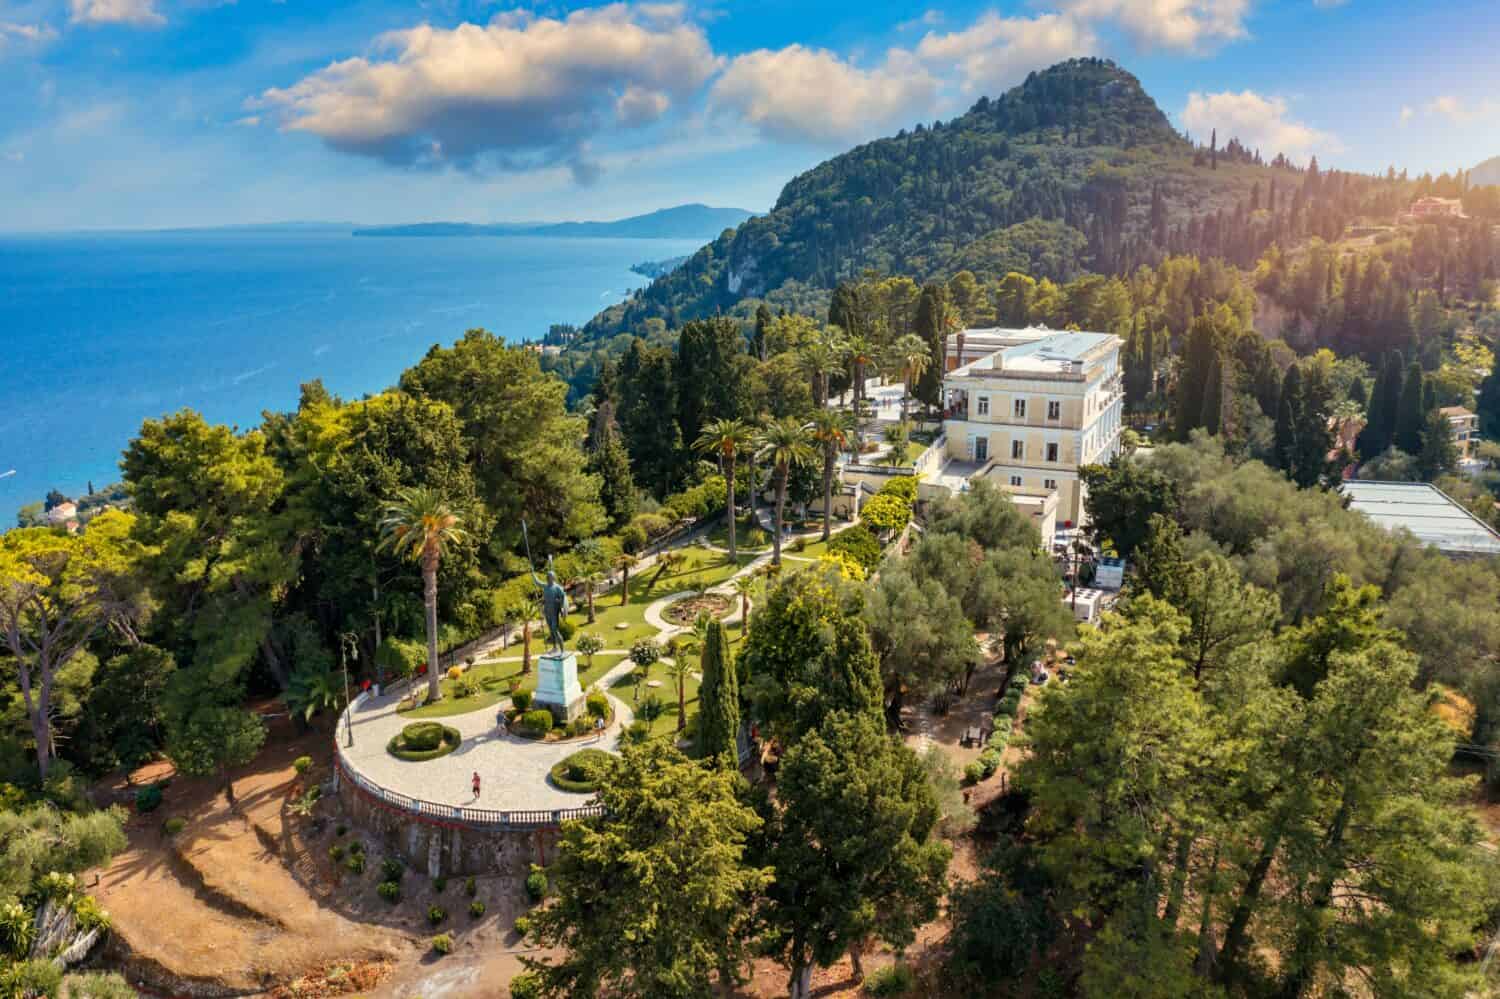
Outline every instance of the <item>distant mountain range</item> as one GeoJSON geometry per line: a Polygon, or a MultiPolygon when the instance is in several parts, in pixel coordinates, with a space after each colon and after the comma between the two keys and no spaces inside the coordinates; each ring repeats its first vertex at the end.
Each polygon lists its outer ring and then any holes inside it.
{"type": "Polygon", "coordinates": [[[408,237],[497,236],[601,237],[655,239],[678,238],[713,238],[753,217],[753,213],[742,209],[713,207],[700,204],[687,204],[613,221],[595,221],[548,223],[508,223],[478,224],[439,222],[357,228],[353,234],[359,236],[408,237]]]}
{"type": "Polygon", "coordinates": [[[1496,156],[1482,162],[1469,171],[1468,179],[1470,186],[1479,186],[1500,185],[1500,156],[1496,156]]]}

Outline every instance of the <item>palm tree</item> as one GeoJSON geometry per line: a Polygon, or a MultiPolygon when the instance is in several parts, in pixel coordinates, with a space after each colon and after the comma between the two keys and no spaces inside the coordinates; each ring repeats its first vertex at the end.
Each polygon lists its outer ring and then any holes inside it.
{"type": "Polygon", "coordinates": [[[868,367],[875,358],[875,350],[869,338],[861,335],[852,337],[847,342],[847,358],[850,365],[854,394],[854,408],[857,414],[860,410],[860,405],[863,399],[865,375],[868,367]]]}
{"type": "Polygon", "coordinates": [[[596,537],[581,540],[574,548],[575,561],[578,567],[578,578],[574,581],[582,583],[585,589],[587,608],[587,624],[593,624],[596,620],[594,605],[595,588],[602,579],[600,572],[606,561],[606,555],[601,542],[596,537]]]}
{"type": "Polygon", "coordinates": [[[627,606],[629,597],[628,586],[630,570],[638,563],[639,559],[628,553],[622,552],[614,557],[612,561],[613,567],[622,572],[621,595],[620,607],[627,606]]]}
{"type": "Polygon", "coordinates": [[[758,584],[757,576],[746,574],[734,578],[731,583],[734,590],[739,596],[741,601],[741,630],[744,634],[748,629],[748,624],[750,609],[750,594],[758,584]]]}
{"type": "Polygon", "coordinates": [[[775,531],[774,539],[773,564],[780,566],[784,518],[784,509],[790,472],[793,467],[807,464],[815,457],[809,432],[793,418],[771,421],[758,436],[759,454],[771,463],[776,475],[775,531]]]}
{"type": "Polygon", "coordinates": [[[438,663],[437,574],[444,547],[465,539],[460,516],[453,511],[439,491],[421,486],[399,491],[396,500],[387,504],[380,524],[381,536],[380,547],[418,562],[423,578],[428,650],[428,667],[429,703],[441,700],[438,663]]]}
{"type": "Polygon", "coordinates": [[[653,588],[667,572],[675,572],[686,563],[686,554],[674,549],[661,551],[657,556],[657,569],[647,586],[648,591],[653,588]]]}
{"type": "Polygon", "coordinates": [[[833,473],[838,452],[849,447],[854,421],[848,413],[824,408],[816,413],[808,428],[814,438],[820,446],[823,458],[823,500],[824,504],[822,541],[828,541],[831,533],[831,501],[833,473]]]}
{"type": "Polygon", "coordinates": [[[902,401],[902,421],[906,420],[908,402],[915,385],[931,364],[931,353],[927,344],[919,335],[909,333],[904,335],[897,340],[893,347],[894,360],[904,382],[905,390],[902,401]]]}
{"type": "Polygon", "coordinates": [[[678,635],[669,640],[669,648],[670,660],[667,664],[667,672],[675,681],[678,703],[677,731],[682,731],[686,727],[685,686],[686,680],[692,671],[692,664],[688,654],[694,641],[687,635],[678,635]]]}
{"type": "Polygon", "coordinates": [[[738,456],[752,445],[754,431],[747,422],[737,419],[719,419],[704,428],[694,446],[697,451],[716,455],[722,464],[726,480],[727,496],[727,525],[729,554],[731,561],[737,560],[736,529],[736,467],[738,456]]]}

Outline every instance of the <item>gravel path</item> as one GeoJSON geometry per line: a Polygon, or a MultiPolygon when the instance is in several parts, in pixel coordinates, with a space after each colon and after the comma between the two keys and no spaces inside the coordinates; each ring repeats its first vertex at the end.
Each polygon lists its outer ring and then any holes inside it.
{"type": "MultiPolygon", "coordinates": [[[[464,740],[456,751],[434,760],[414,762],[400,760],[386,752],[386,743],[410,721],[395,711],[401,695],[388,694],[376,699],[366,694],[352,707],[354,745],[342,748],[347,765],[382,788],[439,804],[509,810],[547,810],[577,807],[586,804],[591,796],[561,791],[547,781],[551,767],[581,748],[600,748],[617,752],[621,733],[634,718],[631,707],[609,694],[615,710],[615,721],[600,738],[589,737],[553,743],[524,739],[511,733],[501,737],[496,731],[496,717],[501,705],[435,720],[458,729],[464,740]],[[476,771],[481,775],[482,793],[477,801],[471,793],[471,776],[476,771]]],[[[604,674],[597,686],[607,691],[614,680],[635,668],[628,659],[604,674]]]]}

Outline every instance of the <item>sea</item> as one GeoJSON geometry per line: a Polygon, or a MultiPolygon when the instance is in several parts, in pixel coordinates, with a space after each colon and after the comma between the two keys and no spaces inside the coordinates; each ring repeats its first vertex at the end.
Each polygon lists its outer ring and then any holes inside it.
{"type": "Polygon", "coordinates": [[[0,531],[12,524],[15,511],[55,488],[72,497],[119,480],[119,455],[145,419],[192,407],[211,421],[247,428],[259,424],[262,412],[295,408],[301,383],[320,377],[330,391],[348,398],[386,389],[433,344],[450,344],[470,328],[483,327],[510,341],[540,338],[553,323],[581,324],[646,282],[630,265],[691,253],[701,240],[538,237],[354,237],[350,226],[0,236],[0,531]]]}

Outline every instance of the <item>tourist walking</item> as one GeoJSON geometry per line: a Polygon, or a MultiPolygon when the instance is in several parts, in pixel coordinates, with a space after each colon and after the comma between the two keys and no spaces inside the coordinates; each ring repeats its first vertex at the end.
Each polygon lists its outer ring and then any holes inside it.
{"type": "Polygon", "coordinates": [[[603,717],[597,717],[594,724],[595,732],[595,743],[601,741],[605,725],[603,717]]]}
{"type": "Polygon", "coordinates": [[[481,792],[481,778],[479,773],[475,771],[472,777],[472,790],[474,799],[479,799],[481,792]]]}

